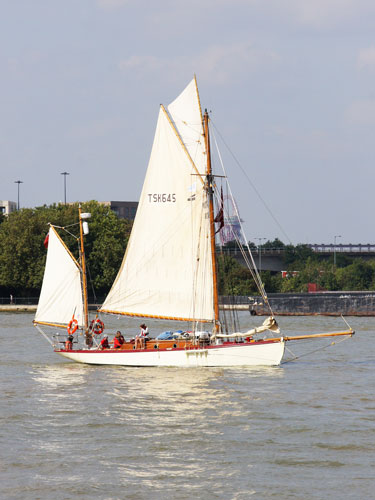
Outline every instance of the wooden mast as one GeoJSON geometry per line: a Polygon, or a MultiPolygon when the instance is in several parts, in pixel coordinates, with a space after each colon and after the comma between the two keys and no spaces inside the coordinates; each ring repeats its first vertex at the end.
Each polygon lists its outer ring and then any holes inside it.
{"type": "Polygon", "coordinates": [[[88,334],[88,308],[87,285],[87,281],[86,268],[85,257],[83,237],[83,224],[81,216],[81,205],[79,205],[79,214],[80,236],[80,245],[81,261],[82,277],[82,281],[84,309],[84,330],[87,337],[88,334]]]}
{"type": "Polygon", "coordinates": [[[205,110],[203,122],[204,124],[204,132],[206,145],[207,163],[206,171],[207,183],[207,187],[209,198],[209,207],[210,229],[211,256],[212,260],[213,280],[213,290],[214,308],[215,324],[214,329],[215,333],[218,332],[220,323],[219,320],[218,287],[217,278],[216,253],[215,234],[214,209],[213,196],[213,181],[211,161],[210,141],[208,124],[209,118],[207,110],[205,110]]]}

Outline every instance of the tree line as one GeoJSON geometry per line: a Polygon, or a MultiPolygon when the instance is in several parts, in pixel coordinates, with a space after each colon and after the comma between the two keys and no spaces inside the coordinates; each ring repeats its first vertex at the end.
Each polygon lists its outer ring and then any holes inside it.
{"type": "MultiPolygon", "coordinates": [[[[316,253],[306,245],[286,245],[278,239],[264,243],[260,248],[284,248],[283,257],[284,268],[287,272],[287,276],[283,278],[281,273],[272,273],[268,271],[261,271],[261,278],[268,293],[308,292],[309,283],[316,285],[316,290],[335,291],[358,291],[375,290],[375,259],[369,260],[358,258],[351,258],[342,254],[336,254],[336,265],[334,265],[333,256],[327,259],[316,253]]],[[[222,253],[219,257],[219,281],[222,295],[240,295],[257,294],[257,289],[247,270],[234,259],[222,253]]],[[[250,249],[256,249],[255,243],[249,242],[250,249]]]]}
{"type": "MultiPolygon", "coordinates": [[[[25,208],[0,218],[0,296],[7,296],[11,294],[18,297],[38,296],[41,288],[47,252],[43,242],[49,230],[49,223],[67,229],[57,231],[74,256],[78,259],[79,253],[78,241],[79,233],[77,204],[69,205],[56,204],[49,206],[42,206],[31,209],[25,208]]],[[[85,238],[85,251],[89,276],[96,294],[105,294],[113,283],[122,260],[132,225],[131,221],[124,219],[119,219],[115,213],[107,206],[102,205],[95,201],[91,201],[82,204],[82,212],[90,212],[92,216],[89,220],[89,233],[85,238]]],[[[92,295],[91,288],[88,293],[92,295]]]]}
{"type": "MultiPolygon", "coordinates": [[[[49,229],[49,223],[66,229],[58,232],[75,257],[79,256],[78,241],[78,206],[57,204],[16,211],[5,217],[0,214],[0,296],[5,297],[11,294],[18,297],[38,296],[42,285],[46,255],[46,250],[43,244],[49,229]]],[[[278,239],[264,243],[261,248],[283,248],[284,265],[289,277],[282,278],[281,274],[262,271],[261,277],[268,293],[289,292],[307,292],[309,283],[314,283],[318,289],[329,290],[375,290],[375,260],[352,259],[341,254],[337,254],[336,267],[332,260],[324,260],[305,245],[286,245],[278,239]]],[[[89,295],[104,296],[109,290],[116,276],[124,254],[132,226],[132,221],[119,218],[110,208],[95,201],[82,203],[82,210],[92,214],[89,224],[90,232],[85,238],[88,273],[93,289],[89,289],[89,295]]],[[[219,294],[224,295],[243,295],[256,294],[257,290],[249,271],[228,255],[218,253],[218,272],[219,294]]],[[[255,249],[255,244],[250,241],[250,248],[255,249]]]]}

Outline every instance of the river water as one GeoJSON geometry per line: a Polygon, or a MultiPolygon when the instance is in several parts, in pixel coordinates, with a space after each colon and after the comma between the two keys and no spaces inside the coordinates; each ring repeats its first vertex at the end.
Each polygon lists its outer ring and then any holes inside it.
{"type": "MultiPolygon", "coordinates": [[[[93,367],[67,361],[52,352],[50,346],[31,325],[32,314],[2,313],[0,335],[1,364],[0,369],[1,404],[0,453],[0,497],[6,499],[238,499],[374,499],[375,479],[375,349],[375,323],[373,318],[350,318],[351,325],[357,332],[353,338],[278,367],[255,369],[196,369],[93,367]]],[[[280,318],[279,323],[285,333],[333,331],[345,327],[338,318],[280,318]]],[[[139,321],[113,318],[107,320],[111,327],[135,332],[139,321]]],[[[299,346],[300,355],[328,344],[324,341],[316,344],[304,343],[299,346]]],[[[263,321],[241,313],[246,327],[263,321]]],[[[164,325],[149,324],[151,332],[162,331],[164,325]]]]}

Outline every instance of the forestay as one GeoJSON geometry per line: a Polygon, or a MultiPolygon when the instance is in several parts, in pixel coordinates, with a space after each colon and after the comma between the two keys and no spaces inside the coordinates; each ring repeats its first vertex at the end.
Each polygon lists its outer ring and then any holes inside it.
{"type": "Polygon", "coordinates": [[[78,263],[71,254],[52,225],[49,230],[48,249],[44,277],[38,306],[34,322],[39,323],[68,325],[74,314],[76,320],[81,328],[84,322],[82,292],[80,270],[78,263]]]}
{"type": "Polygon", "coordinates": [[[199,97],[194,79],[183,92],[168,108],[168,112],[161,106],[150,159],[134,225],[120,271],[100,311],[139,316],[210,321],[214,320],[212,264],[209,233],[208,197],[205,187],[206,158],[199,97]]]}

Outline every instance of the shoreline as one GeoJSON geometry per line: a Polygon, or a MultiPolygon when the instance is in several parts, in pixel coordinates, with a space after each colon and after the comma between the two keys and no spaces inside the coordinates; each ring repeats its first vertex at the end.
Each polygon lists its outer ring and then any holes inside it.
{"type": "MultiPolygon", "coordinates": [[[[371,311],[350,311],[349,314],[341,312],[320,312],[298,311],[290,312],[292,311],[279,311],[275,311],[275,316],[317,316],[338,317],[344,315],[344,316],[367,317],[375,317],[375,312],[371,311]]],[[[7,305],[0,305],[0,313],[5,312],[5,313],[14,312],[26,312],[35,313],[37,309],[37,305],[13,305],[9,304],[7,305]]],[[[249,311],[249,315],[251,306],[243,304],[239,304],[231,305],[225,304],[219,306],[219,310],[224,310],[249,311]]],[[[260,310],[253,314],[255,316],[269,316],[269,312],[264,310],[260,310]]],[[[97,306],[91,305],[89,309],[94,312],[97,308],[97,306]]]]}
{"type": "Polygon", "coordinates": [[[0,312],[35,312],[38,306],[34,305],[13,305],[9,304],[7,305],[0,305],[0,312]]]}

